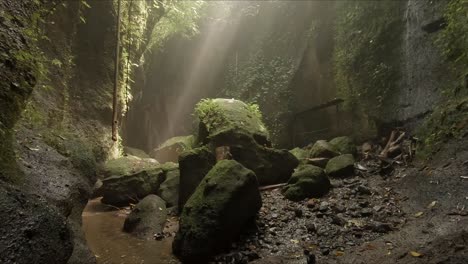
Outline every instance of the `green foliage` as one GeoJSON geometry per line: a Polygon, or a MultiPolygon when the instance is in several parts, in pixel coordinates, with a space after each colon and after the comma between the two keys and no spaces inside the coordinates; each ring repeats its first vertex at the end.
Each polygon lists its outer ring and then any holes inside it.
{"type": "Polygon", "coordinates": [[[360,116],[367,115],[378,117],[383,113],[386,107],[392,103],[391,96],[397,93],[396,89],[400,71],[398,58],[401,51],[400,37],[403,29],[401,18],[401,1],[341,1],[337,3],[336,43],[334,57],[334,64],[335,80],[339,95],[345,100],[346,106],[360,116]]]}
{"type": "Polygon", "coordinates": [[[210,130],[214,128],[220,126],[229,122],[227,118],[223,114],[223,112],[219,105],[220,104],[215,103],[213,99],[202,99],[195,107],[195,116],[200,120],[210,120],[210,122],[205,122],[207,127],[206,126],[207,131],[212,131],[210,130]]]}
{"type": "Polygon", "coordinates": [[[290,112],[291,92],[289,85],[294,73],[294,69],[292,60],[279,57],[268,58],[260,51],[253,56],[237,65],[233,62],[229,65],[228,72],[226,76],[226,85],[222,91],[222,97],[235,98],[244,101],[251,105],[251,110],[255,115],[264,120],[274,142],[277,142],[281,132],[285,130],[285,123],[283,118],[290,112]]]}
{"type": "Polygon", "coordinates": [[[446,87],[441,87],[443,95],[442,102],[438,105],[420,128],[418,134],[421,139],[418,155],[421,159],[426,159],[436,152],[448,141],[452,139],[459,139],[468,135],[468,86],[467,82],[468,70],[468,2],[461,0],[452,0],[447,4],[444,15],[446,22],[446,26],[436,37],[435,42],[445,57],[447,61],[454,78],[454,82],[448,82],[446,87]]]}
{"type": "Polygon", "coordinates": [[[454,99],[450,100],[435,108],[432,114],[428,117],[423,125],[419,129],[418,134],[422,141],[419,147],[418,157],[425,159],[428,158],[442,147],[447,140],[456,139],[460,139],[468,135],[468,98],[466,95],[464,98],[454,99]]]}
{"type": "Polygon", "coordinates": [[[436,42],[449,63],[452,71],[459,82],[445,90],[448,96],[453,96],[460,93],[468,94],[467,90],[466,76],[468,76],[468,2],[463,0],[451,0],[446,7],[444,15],[446,22],[446,27],[437,35],[436,42]]]}

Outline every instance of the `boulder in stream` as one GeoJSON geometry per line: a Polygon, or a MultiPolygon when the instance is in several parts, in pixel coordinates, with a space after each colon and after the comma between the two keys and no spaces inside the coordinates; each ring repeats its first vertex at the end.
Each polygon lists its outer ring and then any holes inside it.
{"type": "Polygon", "coordinates": [[[159,190],[158,189],[158,194],[165,202],[166,200],[167,207],[169,207],[178,206],[179,192],[180,173],[178,167],[177,165],[177,167],[170,169],[166,170],[165,173],[165,181],[161,184],[159,190]]]}
{"type": "Polygon", "coordinates": [[[322,168],[316,166],[310,165],[300,165],[296,170],[290,179],[287,186],[283,189],[283,193],[286,198],[293,201],[299,201],[308,198],[316,198],[320,197],[324,195],[329,191],[331,186],[330,181],[322,168]]]}
{"type": "Polygon", "coordinates": [[[164,200],[159,197],[155,195],[148,195],[137,204],[132,211],[127,217],[124,223],[123,231],[131,233],[141,238],[151,238],[154,234],[161,233],[163,230],[166,222],[167,216],[166,204],[164,200]]]}
{"type": "Polygon", "coordinates": [[[144,170],[151,169],[159,166],[159,162],[154,159],[148,158],[141,158],[134,156],[129,155],[125,156],[119,158],[110,160],[105,163],[100,170],[100,177],[103,178],[114,176],[122,176],[131,175],[140,172],[144,170]]]}
{"type": "Polygon", "coordinates": [[[231,157],[249,169],[253,170],[258,178],[259,184],[264,185],[286,182],[289,178],[299,163],[296,157],[286,150],[280,150],[271,148],[271,143],[266,128],[261,119],[261,114],[255,107],[246,104],[238,100],[230,99],[209,99],[201,101],[197,106],[196,111],[199,121],[199,126],[198,141],[216,148],[221,147],[229,147],[231,157]]]}
{"type": "Polygon", "coordinates": [[[180,155],[183,152],[189,150],[193,148],[195,144],[195,137],[191,135],[189,136],[184,136],[174,137],[169,139],[163,143],[157,148],[153,150],[149,155],[162,163],[169,162],[173,162],[177,163],[180,155]]]}
{"type": "Polygon", "coordinates": [[[353,155],[351,154],[345,154],[333,158],[328,162],[325,170],[327,174],[331,177],[345,177],[352,176],[354,172],[354,165],[355,161],[353,155]]]}
{"type": "Polygon", "coordinates": [[[124,206],[136,202],[140,199],[148,195],[156,192],[164,179],[164,171],[159,166],[148,169],[145,169],[133,174],[129,175],[112,176],[102,180],[103,184],[100,190],[100,193],[103,197],[101,201],[106,204],[117,206],[124,206]]]}
{"type": "Polygon", "coordinates": [[[206,176],[197,188],[184,207],[180,219],[180,227],[173,244],[173,251],[185,263],[204,263],[213,255],[229,247],[249,221],[253,221],[262,204],[261,197],[258,189],[259,185],[255,174],[234,160],[220,160],[206,176]]]}
{"type": "Polygon", "coordinates": [[[202,147],[200,148],[196,148],[182,153],[179,159],[180,178],[179,189],[179,197],[178,201],[179,211],[182,209],[186,202],[194,192],[198,185],[215,164],[216,160],[214,154],[206,147],[202,147]]]}
{"type": "Polygon", "coordinates": [[[125,155],[129,156],[133,156],[144,159],[151,158],[146,152],[140,149],[129,147],[124,145],[123,150],[125,154],[125,155]]]}

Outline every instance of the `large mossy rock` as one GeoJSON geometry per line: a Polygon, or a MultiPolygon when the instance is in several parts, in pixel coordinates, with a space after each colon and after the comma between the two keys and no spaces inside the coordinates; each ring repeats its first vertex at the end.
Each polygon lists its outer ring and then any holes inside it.
{"type": "Polygon", "coordinates": [[[302,162],[303,161],[307,158],[308,158],[308,151],[304,149],[296,147],[296,148],[293,149],[289,151],[292,154],[300,161],[302,162]]]}
{"type": "Polygon", "coordinates": [[[174,168],[173,168],[166,171],[165,176],[165,180],[160,186],[159,191],[158,189],[158,194],[166,203],[167,207],[179,206],[178,205],[179,193],[180,173],[178,167],[174,168]]]}
{"type": "Polygon", "coordinates": [[[333,158],[328,162],[325,170],[328,175],[332,177],[345,177],[352,176],[354,172],[354,165],[355,161],[354,158],[352,154],[345,154],[333,158]]]}
{"type": "Polygon", "coordinates": [[[179,198],[178,202],[179,210],[182,210],[183,206],[193,193],[198,185],[215,164],[216,163],[216,159],[213,153],[206,147],[202,147],[200,148],[196,148],[185,152],[180,155],[179,160],[180,177],[179,190],[179,198]]]}
{"type": "Polygon", "coordinates": [[[157,160],[162,163],[169,162],[178,162],[179,157],[182,152],[192,149],[195,145],[195,137],[191,135],[189,136],[185,136],[173,137],[166,141],[157,148],[153,150],[149,155],[157,160]]]}
{"type": "Polygon", "coordinates": [[[226,99],[219,98],[215,99],[206,99],[197,104],[196,113],[199,120],[199,127],[198,142],[206,144],[220,135],[225,135],[233,132],[246,134],[251,136],[261,145],[265,145],[270,146],[271,144],[267,130],[261,119],[261,114],[255,109],[241,101],[233,99],[226,99]]]}
{"type": "Polygon", "coordinates": [[[103,184],[100,190],[100,193],[103,197],[101,201],[103,203],[118,206],[124,206],[130,203],[135,203],[140,199],[148,195],[156,192],[163,181],[165,175],[163,169],[159,166],[148,169],[142,170],[136,173],[129,175],[112,176],[102,180],[103,184]]]}
{"type": "Polygon", "coordinates": [[[132,211],[127,217],[124,223],[123,231],[131,233],[141,238],[151,238],[155,234],[163,232],[167,217],[166,202],[158,196],[154,195],[148,195],[137,204],[132,211]]]}
{"type": "Polygon", "coordinates": [[[357,151],[355,145],[353,141],[350,137],[346,136],[341,136],[343,137],[337,137],[329,141],[329,143],[335,151],[341,154],[351,154],[355,155],[357,151]]]}
{"type": "Polygon", "coordinates": [[[205,263],[213,255],[229,247],[234,240],[238,237],[241,231],[249,221],[253,221],[262,204],[261,197],[258,188],[259,186],[255,174],[234,160],[222,160],[209,172],[185,205],[180,218],[180,227],[173,244],[173,251],[185,263],[205,263]]]}
{"type": "Polygon", "coordinates": [[[280,150],[272,148],[267,131],[261,119],[261,115],[258,110],[240,101],[231,99],[212,99],[202,101],[197,105],[196,112],[200,120],[199,127],[199,141],[209,145],[214,148],[221,147],[228,147],[233,159],[239,162],[247,168],[253,170],[258,178],[259,184],[264,185],[282,183],[287,181],[299,163],[296,157],[286,150],[280,150]]]}
{"type": "Polygon", "coordinates": [[[134,156],[130,155],[107,161],[102,167],[100,171],[100,177],[102,178],[114,176],[123,176],[130,175],[146,170],[155,168],[159,166],[159,162],[154,159],[149,158],[141,158],[134,156]]]}
{"type": "Polygon", "coordinates": [[[238,141],[225,140],[222,144],[230,145],[230,151],[232,155],[232,158],[240,163],[250,170],[254,171],[258,179],[258,181],[261,186],[273,184],[283,183],[288,181],[295,169],[300,164],[297,158],[287,150],[281,150],[258,145],[245,135],[238,135],[238,141]]]}
{"type": "Polygon", "coordinates": [[[319,140],[314,143],[310,149],[309,153],[309,157],[312,158],[332,158],[339,155],[339,153],[335,151],[332,145],[328,142],[324,140],[319,140]]]}
{"type": "Polygon", "coordinates": [[[290,179],[287,186],[283,189],[283,193],[286,198],[293,201],[299,201],[308,198],[316,198],[320,197],[324,195],[329,191],[331,186],[330,181],[322,168],[316,166],[310,165],[300,165],[296,170],[290,179]]]}
{"type": "Polygon", "coordinates": [[[140,149],[130,147],[126,146],[124,147],[123,148],[124,154],[128,156],[134,156],[139,158],[146,159],[151,158],[146,152],[140,149]]]}

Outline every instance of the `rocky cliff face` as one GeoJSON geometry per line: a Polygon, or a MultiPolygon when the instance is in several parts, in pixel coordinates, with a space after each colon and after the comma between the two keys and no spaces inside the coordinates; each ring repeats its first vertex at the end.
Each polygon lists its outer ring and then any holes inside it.
{"type": "Polygon", "coordinates": [[[112,1],[88,1],[91,9],[79,1],[55,2],[40,2],[2,1],[0,14],[1,64],[0,82],[2,86],[0,101],[1,121],[0,200],[2,222],[10,224],[0,226],[0,235],[7,238],[0,241],[0,249],[8,248],[0,257],[1,263],[84,263],[95,263],[94,255],[87,248],[81,229],[81,213],[86,204],[95,180],[96,163],[110,155],[115,147],[110,139],[110,132],[113,47],[115,22],[112,1]]]}
{"type": "Polygon", "coordinates": [[[402,58],[400,92],[397,96],[396,111],[389,111],[390,116],[396,121],[403,121],[421,118],[433,109],[434,105],[440,100],[440,93],[448,80],[447,66],[439,48],[435,44],[435,36],[444,26],[444,20],[443,15],[444,7],[448,1],[426,1],[408,0],[405,7],[404,17],[405,29],[402,39],[402,58]]]}

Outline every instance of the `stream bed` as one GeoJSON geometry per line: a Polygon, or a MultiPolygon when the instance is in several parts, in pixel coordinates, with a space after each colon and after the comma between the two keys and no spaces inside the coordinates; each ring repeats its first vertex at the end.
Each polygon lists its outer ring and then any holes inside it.
{"type": "MultiPolygon", "coordinates": [[[[180,263],[172,254],[172,237],[166,238],[160,241],[139,239],[122,231],[123,224],[127,215],[127,210],[119,210],[111,208],[100,203],[100,197],[89,201],[82,215],[83,223],[83,228],[89,247],[95,255],[98,264],[163,264],[180,263]]],[[[174,225],[168,225],[175,229],[174,225]]]]}

